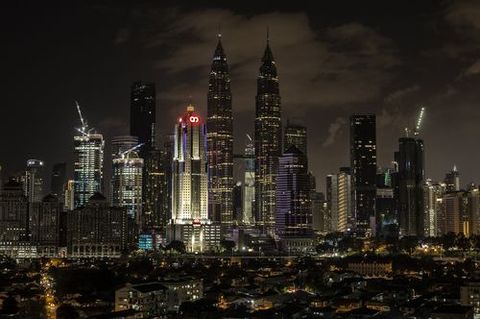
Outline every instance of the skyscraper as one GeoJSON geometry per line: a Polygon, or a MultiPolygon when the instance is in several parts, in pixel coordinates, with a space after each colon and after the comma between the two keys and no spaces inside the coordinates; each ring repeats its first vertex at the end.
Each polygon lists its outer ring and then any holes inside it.
{"type": "Polygon", "coordinates": [[[292,144],[279,159],[279,169],[277,178],[276,199],[276,232],[281,238],[290,237],[304,237],[312,235],[312,214],[310,196],[311,189],[306,156],[292,144]]]}
{"type": "Polygon", "coordinates": [[[26,241],[29,239],[28,230],[28,202],[26,197],[23,192],[21,183],[19,183],[13,180],[10,180],[4,184],[2,193],[0,195],[0,241],[1,245],[16,245],[21,241],[26,241]]]}
{"type": "Polygon", "coordinates": [[[232,224],[233,218],[232,191],[234,186],[233,177],[233,131],[232,98],[230,87],[230,76],[226,56],[221,41],[221,36],[219,35],[216,49],[213,56],[213,60],[209,77],[209,83],[207,101],[207,141],[209,177],[209,213],[212,220],[220,222],[224,225],[232,224]]]}
{"type": "Polygon", "coordinates": [[[66,185],[67,181],[66,170],[66,163],[55,163],[53,166],[52,170],[51,181],[51,193],[56,197],[57,197],[60,202],[63,202],[64,197],[63,195],[66,185]]]}
{"type": "Polygon", "coordinates": [[[352,180],[352,187],[354,206],[354,213],[356,221],[355,229],[358,234],[362,236],[366,236],[374,234],[375,230],[375,209],[376,187],[377,157],[376,159],[376,118],[374,114],[355,114],[350,117],[350,153],[352,180]]]}
{"type": "Polygon", "coordinates": [[[118,148],[117,152],[112,161],[112,202],[113,206],[126,207],[128,216],[140,224],[142,213],[142,204],[143,170],[144,160],[138,156],[140,145],[135,149],[136,145],[132,146],[133,143],[128,142],[122,145],[119,141],[125,138],[123,137],[113,139],[112,144],[118,148]]]}
{"type": "Polygon", "coordinates": [[[424,185],[425,181],[424,162],[424,145],[423,140],[410,137],[404,137],[399,139],[399,151],[395,153],[395,160],[398,165],[398,174],[395,179],[396,187],[396,193],[397,211],[400,229],[401,234],[407,236],[424,236],[424,199],[424,185]]]}
{"type": "Polygon", "coordinates": [[[138,142],[144,144],[144,145],[140,152],[140,157],[145,158],[149,151],[155,148],[155,141],[156,105],[155,87],[154,83],[134,82],[131,87],[131,97],[130,120],[130,135],[138,137],[138,142]]]}
{"type": "Polygon", "coordinates": [[[172,226],[169,236],[171,240],[182,240],[189,251],[202,251],[208,247],[212,235],[214,240],[219,241],[220,229],[210,229],[211,222],[208,218],[208,173],[206,147],[206,127],[202,119],[195,111],[194,107],[190,105],[184,115],[179,118],[175,128],[173,163],[172,226]]]}
{"type": "Polygon", "coordinates": [[[89,133],[85,130],[81,130],[80,134],[74,136],[74,208],[83,206],[94,193],[102,191],[103,173],[103,162],[104,144],[103,135],[95,133],[89,133]]]}
{"type": "Polygon", "coordinates": [[[165,158],[166,154],[165,150],[160,150],[152,150],[145,161],[146,170],[147,174],[145,175],[146,181],[144,181],[144,191],[147,193],[144,195],[143,224],[147,229],[152,229],[165,227],[170,217],[169,207],[171,207],[171,203],[167,202],[172,199],[168,197],[169,184],[171,183],[171,179],[167,179],[171,174],[171,165],[166,164],[165,158]]]}
{"type": "Polygon", "coordinates": [[[44,195],[44,162],[40,160],[34,159],[28,159],[25,174],[23,181],[24,193],[27,198],[29,203],[35,203],[41,202],[44,195]]]}
{"type": "Polygon", "coordinates": [[[329,229],[332,231],[341,232],[347,232],[352,213],[352,203],[351,196],[352,192],[351,187],[351,177],[349,168],[342,167],[337,174],[327,176],[327,206],[329,209],[330,225],[329,229]]]}
{"type": "Polygon", "coordinates": [[[257,224],[262,227],[265,232],[270,234],[274,233],[275,213],[276,178],[279,164],[279,158],[282,154],[282,129],[280,103],[279,84],[277,70],[272,52],[270,48],[268,36],[267,37],[267,43],[257,81],[256,109],[255,130],[255,154],[256,158],[255,167],[255,212],[257,224]]]}
{"type": "Polygon", "coordinates": [[[287,120],[287,124],[285,128],[284,135],[284,150],[288,150],[292,145],[302,152],[304,155],[308,157],[307,150],[307,131],[306,127],[299,125],[294,124],[288,121],[287,120]]]}

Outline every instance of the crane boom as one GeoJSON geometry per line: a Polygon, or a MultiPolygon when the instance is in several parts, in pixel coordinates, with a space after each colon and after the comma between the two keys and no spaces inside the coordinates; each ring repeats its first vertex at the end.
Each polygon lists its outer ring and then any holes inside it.
{"type": "Polygon", "coordinates": [[[86,121],[84,119],[82,115],[81,109],[79,104],[78,101],[75,100],[77,110],[80,120],[81,124],[81,128],[77,130],[84,135],[88,134],[87,130],[88,126],[86,121]]]}
{"type": "Polygon", "coordinates": [[[119,155],[123,158],[129,153],[139,148],[144,145],[144,143],[140,143],[142,144],[139,144],[125,151],[119,153],[119,155]]]}
{"type": "Polygon", "coordinates": [[[425,107],[422,106],[420,110],[419,116],[418,116],[414,132],[414,134],[416,137],[419,133],[423,119],[425,112],[425,107]]]}

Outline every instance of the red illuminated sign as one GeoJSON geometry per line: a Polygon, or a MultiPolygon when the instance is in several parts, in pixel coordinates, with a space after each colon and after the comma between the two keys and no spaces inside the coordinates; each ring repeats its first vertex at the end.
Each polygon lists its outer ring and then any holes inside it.
{"type": "Polygon", "coordinates": [[[198,123],[199,121],[199,117],[197,116],[190,116],[189,119],[190,122],[193,123],[198,123]]]}

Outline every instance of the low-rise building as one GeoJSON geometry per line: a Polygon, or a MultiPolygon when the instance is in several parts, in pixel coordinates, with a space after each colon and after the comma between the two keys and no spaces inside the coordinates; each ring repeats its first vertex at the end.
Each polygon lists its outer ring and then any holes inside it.
{"type": "Polygon", "coordinates": [[[161,282],[161,284],[168,288],[167,293],[167,307],[168,311],[178,311],[180,306],[183,302],[190,301],[194,301],[203,298],[203,280],[192,277],[183,277],[181,278],[169,279],[161,282]]]}
{"type": "Polygon", "coordinates": [[[148,283],[138,284],[135,285],[129,284],[115,291],[115,311],[124,311],[130,309],[142,312],[143,318],[151,318],[151,317],[164,315],[167,311],[167,292],[168,288],[158,282],[152,282],[148,283]]]}

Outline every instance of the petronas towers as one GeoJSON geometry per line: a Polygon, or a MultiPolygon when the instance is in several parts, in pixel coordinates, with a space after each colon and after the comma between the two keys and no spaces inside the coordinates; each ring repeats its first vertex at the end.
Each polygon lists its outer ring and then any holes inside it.
{"type": "MultiPolygon", "coordinates": [[[[209,176],[209,217],[225,226],[233,224],[233,201],[232,192],[234,184],[233,175],[233,130],[232,97],[230,85],[230,75],[226,57],[219,34],[218,42],[213,58],[209,80],[207,103],[208,112],[207,127],[207,149],[209,176]]],[[[275,203],[276,179],[279,158],[282,154],[282,130],[279,88],[277,70],[267,36],[267,45],[262,59],[257,82],[255,130],[255,218],[257,225],[267,232],[271,232],[274,228],[275,216],[275,203]]]]}

